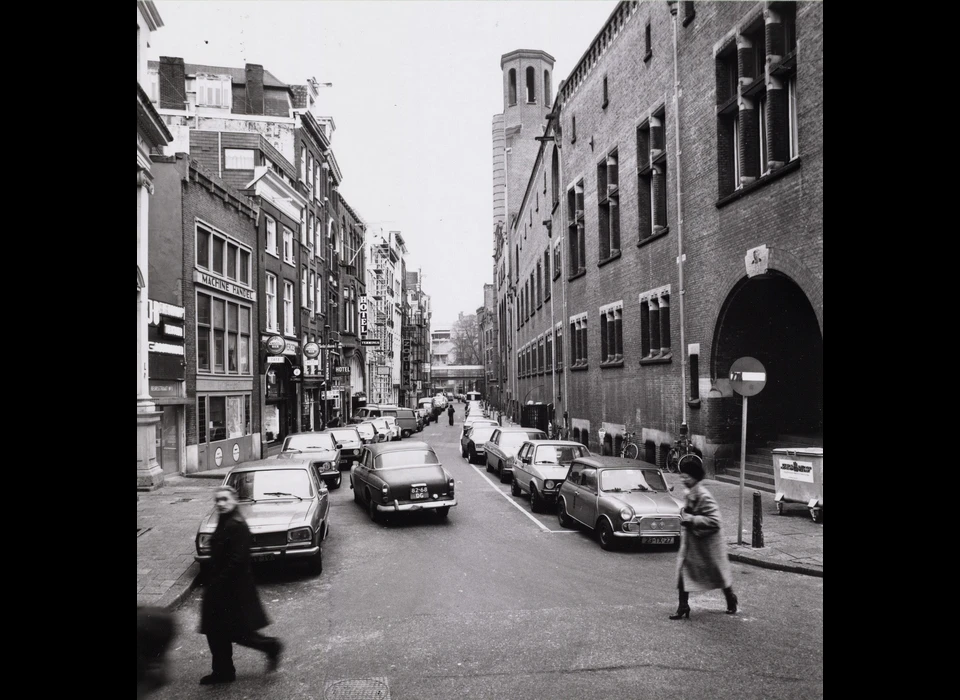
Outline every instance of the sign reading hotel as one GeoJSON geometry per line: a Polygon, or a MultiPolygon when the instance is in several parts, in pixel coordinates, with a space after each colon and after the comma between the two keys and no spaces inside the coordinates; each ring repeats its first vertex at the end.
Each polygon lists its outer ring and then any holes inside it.
{"type": "Polygon", "coordinates": [[[366,294],[358,297],[359,332],[362,337],[367,335],[369,326],[368,321],[368,303],[366,294]]]}
{"type": "Polygon", "coordinates": [[[255,295],[254,291],[230,281],[208,273],[198,270],[194,270],[194,281],[204,285],[251,302],[255,300],[255,295]]]}

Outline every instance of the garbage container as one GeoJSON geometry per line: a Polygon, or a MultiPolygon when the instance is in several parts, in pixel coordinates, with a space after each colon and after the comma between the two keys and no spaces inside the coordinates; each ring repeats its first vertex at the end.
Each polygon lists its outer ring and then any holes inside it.
{"type": "Polygon", "coordinates": [[[814,522],[820,522],[822,517],[823,497],[823,448],[797,447],[799,448],[779,448],[772,450],[774,463],[775,499],[778,514],[782,514],[784,502],[802,504],[807,507],[814,522]]]}

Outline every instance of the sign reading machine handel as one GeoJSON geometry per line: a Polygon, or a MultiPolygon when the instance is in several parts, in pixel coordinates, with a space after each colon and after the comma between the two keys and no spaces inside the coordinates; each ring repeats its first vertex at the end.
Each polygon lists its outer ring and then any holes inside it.
{"type": "Polygon", "coordinates": [[[745,473],[748,397],[757,395],[764,388],[767,378],[764,366],[757,359],[750,357],[742,357],[734,362],[730,369],[729,376],[732,389],[743,397],[741,447],[741,455],[738,530],[738,544],[743,545],[743,512],[745,473]]]}
{"type": "Polygon", "coordinates": [[[813,463],[806,461],[800,461],[787,458],[778,458],[778,464],[781,480],[789,480],[806,482],[810,483],[814,483],[813,472],[813,463]]]}

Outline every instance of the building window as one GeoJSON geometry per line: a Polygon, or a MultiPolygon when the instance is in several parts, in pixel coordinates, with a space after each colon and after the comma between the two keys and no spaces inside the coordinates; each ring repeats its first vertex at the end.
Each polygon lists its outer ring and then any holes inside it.
{"type": "Polygon", "coordinates": [[[526,99],[527,103],[535,103],[535,98],[536,94],[535,89],[535,69],[529,66],[526,70],[526,99]]]}
{"type": "Polygon", "coordinates": [[[279,332],[278,319],[277,277],[270,273],[266,273],[266,322],[267,330],[271,332],[279,332]]]}
{"type": "Polygon", "coordinates": [[[620,254],[619,195],[618,162],[618,150],[613,150],[605,159],[598,164],[599,235],[599,256],[602,263],[620,254]]]}
{"type": "Polygon", "coordinates": [[[602,102],[601,106],[604,110],[608,106],[609,102],[608,81],[608,77],[604,74],[602,85],[602,102]]]}
{"type": "Polygon", "coordinates": [[[551,165],[552,205],[555,208],[559,200],[560,181],[559,172],[559,151],[555,146],[553,150],[553,156],[551,165]]]}
{"type": "Polygon", "coordinates": [[[670,317],[669,303],[670,295],[670,285],[643,293],[639,296],[641,311],[640,321],[641,339],[641,362],[649,360],[669,360],[672,356],[671,350],[670,317]]]}
{"type": "Polygon", "coordinates": [[[563,338],[562,331],[563,327],[562,323],[557,323],[554,333],[555,337],[556,361],[557,370],[562,372],[563,364],[563,338]]]}
{"type": "Polygon", "coordinates": [[[307,266],[303,264],[301,272],[301,308],[309,308],[310,304],[309,302],[310,296],[309,290],[311,289],[309,286],[309,275],[307,266]]]}
{"type": "Polygon", "coordinates": [[[304,294],[307,300],[307,306],[310,310],[314,309],[314,291],[316,284],[316,273],[313,271],[309,271],[309,282],[304,291],[304,294]]]}
{"type": "Polygon", "coordinates": [[[509,85],[508,102],[509,106],[515,106],[517,102],[517,88],[516,69],[511,68],[508,73],[508,79],[509,85]]]}
{"type": "Polygon", "coordinates": [[[608,366],[622,366],[623,362],[622,305],[621,301],[600,308],[601,359],[601,367],[608,366]]]}
{"type": "Polygon", "coordinates": [[[551,290],[552,286],[550,272],[550,250],[549,247],[545,250],[543,260],[544,272],[543,276],[544,282],[544,301],[549,300],[551,296],[551,290]]]}
{"type": "Polygon", "coordinates": [[[308,154],[307,147],[305,142],[301,142],[300,163],[300,180],[306,184],[308,180],[307,177],[307,158],[308,154]]]}
{"type": "Polygon", "coordinates": [[[198,268],[209,270],[219,275],[248,284],[251,276],[250,263],[251,259],[249,250],[216,233],[198,224],[196,231],[196,239],[197,251],[196,264],[198,268]]]}
{"type": "Polygon", "coordinates": [[[288,280],[284,280],[284,333],[287,335],[295,335],[294,328],[294,284],[288,280]]]}
{"type": "Polygon", "coordinates": [[[313,191],[316,183],[316,176],[314,160],[312,154],[308,153],[307,158],[307,185],[309,190],[313,191]]]}
{"type": "Polygon", "coordinates": [[[544,340],[545,352],[545,370],[548,374],[553,372],[553,330],[546,332],[544,340]]]}
{"type": "Polygon", "coordinates": [[[644,35],[644,40],[645,52],[643,60],[646,61],[652,57],[652,48],[651,25],[649,20],[645,26],[644,35]]]}
{"type": "Polygon", "coordinates": [[[213,442],[222,440],[239,438],[250,434],[249,408],[250,400],[250,394],[236,395],[199,396],[197,405],[198,409],[198,439],[200,443],[213,442]]]}
{"type": "Polygon", "coordinates": [[[575,115],[571,115],[571,138],[570,143],[575,143],[577,139],[576,130],[576,119],[575,115]]]}
{"type": "Polygon", "coordinates": [[[682,25],[687,26],[694,18],[696,13],[694,1],[684,1],[681,2],[683,13],[682,25]]]}
{"type": "Polygon", "coordinates": [[[255,160],[254,151],[249,149],[237,149],[227,148],[224,153],[225,157],[224,170],[247,170],[251,171],[255,169],[255,160]]]}
{"type": "Polygon", "coordinates": [[[266,215],[266,251],[279,258],[277,235],[277,228],[276,221],[272,218],[266,215]]]}
{"type": "Polygon", "coordinates": [[[585,245],[583,180],[580,180],[575,186],[568,191],[568,219],[570,223],[568,229],[570,265],[569,273],[571,277],[585,271],[585,245]]]}
{"type": "Polygon", "coordinates": [[[316,313],[320,314],[324,313],[322,289],[322,275],[318,275],[316,279],[315,291],[316,301],[315,307],[316,313]]]}
{"type": "Polygon", "coordinates": [[[537,369],[539,374],[544,374],[546,371],[545,344],[544,336],[540,335],[538,338],[536,353],[537,351],[537,369]]]}
{"type": "Polygon", "coordinates": [[[571,369],[578,369],[585,368],[588,364],[588,359],[587,314],[584,313],[570,318],[571,362],[572,360],[571,369]]]}
{"type": "Polygon", "coordinates": [[[553,254],[553,278],[556,279],[560,276],[562,269],[562,254],[559,241],[554,247],[553,254]]]}
{"type": "Polygon", "coordinates": [[[293,234],[287,227],[283,227],[283,258],[285,262],[291,265],[295,264],[294,257],[293,234]]]}
{"type": "Polygon", "coordinates": [[[221,299],[198,291],[197,296],[197,360],[198,370],[222,374],[250,374],[251,340],[251,307],[221,299]]]}
{"type": "Polygon", "coordinates": [[[664,109],[660,108],[638,127],[637,136],[639,242],[666,231],[667,227],[666,205],[667,159],[664,134],[665,116],[664,109]]]}
{"type": "Polygon", "coordinates": [[[544,94],[543,102],[544,106],[551,106],[551,94],[550,74],[548,70],[544,70],[543,75],[543,96],[544,94]]]}
{"type": "Polygon", "coordinates": [[[697,344],[696,352],[691,351],[689,355],[690,383],[690,400],[695,401],[700,398],[699,391],[699,347],[697,344]]]}
{"type": "Polygon", "coordinates": [[[231,81],[217,78],[197,78],[196,82],[197,106],[230,107],[231,87],[231,81]]]}
{"type": "Polygon", "coordinates": [[[207,396],[199,396],[197,402],[198,436],[198,442],[202,444],[207,442],[206,402],[207,396]]]}
{"type": "Polygon", "coordinates": [[[542,298],[541,293],[543,286],[542,268],[539,260],[538,259],[536,270],[536,294],[537,308],[539,309],[542,305],[542,298]]]}

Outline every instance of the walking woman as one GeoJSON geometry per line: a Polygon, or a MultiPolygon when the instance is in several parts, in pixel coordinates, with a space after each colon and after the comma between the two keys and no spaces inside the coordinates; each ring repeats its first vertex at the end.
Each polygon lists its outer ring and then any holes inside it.
{"type": "Polygon", "coordinates": [[[451,402],[447,410],[449,421],[449,425],[452,426],[454,425],[454,420],[455,410],[451,402]]]}
{"type": "Polygon", "coordinates": [[[722,589],[726,598],[728,614],[735,614],[738,609],[738,600],[732,589],[732,578],[725,544],[721,532],[721,524],[719,508],[714,498],[701,483],[705,475],[701,459],[695,455],[687,455],[680,461],[679,466],[684,486],[688,489],[685,505],[681,513],[682,534],[677,567],[677,578],[679,593],[679,604],[676,614],[670,616],[671,621],[688,618],[690,613],[689,592],[722,589]]]}

